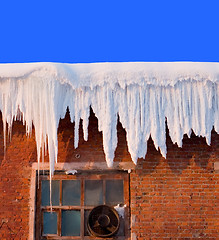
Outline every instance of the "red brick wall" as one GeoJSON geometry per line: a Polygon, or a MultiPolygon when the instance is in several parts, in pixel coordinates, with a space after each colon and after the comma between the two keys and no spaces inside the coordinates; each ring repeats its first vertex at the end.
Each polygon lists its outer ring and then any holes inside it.
{"type": "MultiPolygon", "coordinates": [[[[131,172],[130,177],[131,231],[132,239],[201,239],[219,239],[219,174],[214,171],[213,164],[215,161],[219,161],[219,136],[213,131],[212,138],[212,146],[207,146],[204,139],[193,136],[189,139],[185,137],[183,143],[183,149],[179,148],[171,142],[170,138],[167,137],[168,154],[166,159],[162,158],[160,154],[154,147],[152,140],[148,141],[148,152],[145,159],[139,159],[136,170],[131,172]]],[[[29,206],[31,171],[32,165],[36,160],[36,146],[34,137],[28,139],[25,135],[25,127],[19,122],[15,122],[13,130],[12,140],[7,142],[7,150],[4,157],[2,125],[2,121],[0,119],[0,165],[0,239],[28,239],[29,229],[29,206]]],[[[88,142],[84,142],[82,138],[82,131],[80,128],[80,137],[79,148],[75,150],[73,147],[73,125],[69,121],[69,115],[65,120],[61,120],[58,132],[59,144],[58,162],[70,162],[79,161],[75,157],[76,154],[80,154],[80,161],[100,162],[105,160],[102,148],[102,135],[97,130],[97,120],[94,116],[90,119],[89,132],[89,138],[88,142]]],[[[127,148],[125,137],[125,132],[119,123],[118,128],[119,141],[115,161],[131,161],[127,148]]]]}
{"type": "Polygon", "coordinates": [[[152,141],[149,141],[149,151],[145,160],[139,161],[135,172],[131,173],[131,209],[133,222],[132,232],[136,233],[137,239],[161,239],[165,238],[170,239],[219,239],[219,174],[214,172],[213,167],[214,161],[218,161],[219,151],[219,136],[213,133],[212,138],[212,147],[207,146],[204,139],[193,136],[191,139],[185,138],[183,144],[183,148],[181,149],[171,143],[168,137],[168,152],[167,159],[162,158],[158,152],[154,148],[152,141]]]}

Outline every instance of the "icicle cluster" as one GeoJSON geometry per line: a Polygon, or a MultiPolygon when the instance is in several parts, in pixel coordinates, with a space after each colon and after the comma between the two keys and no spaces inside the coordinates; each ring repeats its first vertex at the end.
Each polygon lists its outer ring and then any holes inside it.
{"type": "Polygon", "coordinates": [[[78,147],[80,118],[83,120],[84,141],[88,141],[88,129],[90,106],[98,119],[98,128],[103,134],[103,145],[108,167],[113,166],[114,153],[117,146],[117,123],[118,117],[127,134],[127,144],[133,162],[137,164],[137,159],[146,156],[148,139],[151,135],[156,148],[166,157],[166,139],[165,120],[168,125],[170,136],[173,142],[181,146],[184,133],[190,136],[192,129],[196,135],[206,137],[206,141],[209,145],[211,141],[211,131],[213,127],[219,132],[219,64],[201,63],[152,63],[74,64],[40,64],[0,65],[0,109],[2,113],[4,132],[4,141],[6,147],[6,126],[8,126],[8,132],[11,133],[13,120],[22,119],[28,135],[32,133],[32,125],[34,125],[37,148],[38,163],[45,152],[49,152],[51,174],[54,169],[54,165],[57,160],[58,145],[57,140],[57,130],[60,118],[64,117],[68,106],[70,113],[71,121],[75,122],[74,137],[74,148],[78,147]]]}

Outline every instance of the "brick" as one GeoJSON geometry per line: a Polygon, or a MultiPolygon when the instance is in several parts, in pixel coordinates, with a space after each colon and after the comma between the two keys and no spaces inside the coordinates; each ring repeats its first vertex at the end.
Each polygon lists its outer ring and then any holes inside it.
{"type": "MultiPolygon", "coordinates": [[[[136,169],[131,172],[130,177],[130,198],[131,214],[136,216],[135,221],[132,225],[131,231],[139,240],[156,239],[217,239],[219,230],[219,184],[219,175],[217,170],[219,142],[219,135],[212,131],[212,146],[208,147],[203,140],[193,135],[189,138],[183,140],[183,147],[179,148],[172,143],[167,134],[167,146],[168,150],[167,159],[162,158],[160,154],[155,148],[151,139],[148,142],[148,152],[145,159],[139,159],[136,169]]],[[[11,142],[8,141],[6,154],[4,159],[3,147],[0,150],[0,200],[1,204],[0,217],[0,239],[28,239],[29,229],[30,191],[32,163],[36,162],[36,145],[33,132],[32,137],[28,138],[25,135],[25,127],[19,122],[15,122],[13,129],[13,134],[11,142]]],[[[58,140],[59,144],[58,157],[58,162],[72,162],[79,161],[75,158],[75,154],[80,154],[80,161],[85,162],[105,162],[102,143],[102,134],[97,131],[97,120],[93,115],[90,119],[89,130],[89,140],[84,142],[81,129],[80,130],[80,138],[78,150],[73,148],[73,127],[68,118],[60,121],[60,125],[58,131],[58,140]]],[[[117,162],[127,162],[131,164],[130,154],[128,153],[125,138],[125,133],[120,124],[118,126],[118,145],[115,158],[117,162]]],[[[0,132],[0,145],[3,146],[3,134],[1,129],[0,132]]],[[[44,160],[48,163],[48,155],[44,160]]],[[[2,127],[2,123],[0,123],[0,130],[2,127]]]]}

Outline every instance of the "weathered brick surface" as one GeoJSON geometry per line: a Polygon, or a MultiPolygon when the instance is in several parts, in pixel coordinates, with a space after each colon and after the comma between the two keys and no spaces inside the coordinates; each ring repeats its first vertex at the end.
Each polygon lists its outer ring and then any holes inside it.
{"type": "Polygon", "coordinates": [[[36,157],[36,151],[35,142],[33,138],[28,139],[25,135],[25,129],[21,123],[15,123],[14,128],[12,139],[10,143],[8,142],[7,150],[4,157],[3,140],[2,129],[2,125],[0,126],[1,130],[0,135],[0,144],[1,148],[0,155],[0,201],[1,205],[0,210],[0,239],[28,239],[29,223],[29,204],[30,186],[31,168],[31,164],[35,161],[36,157]]]}
{"type": "MultiPolygon", "coordinates": [[[[189,139],[186,136],[183,141],[183,148],[179,148],[171,142],[170,138],[167,137],[168,154],[166,159],[162,158],[160,154],[154,147],[152,140],[148,141],[148,152],[145,159],[139,159],[136,170],[131,172],[130,179],[131,231],[132,239],[144,240],[151,239],[219,239],[219,174],[214,171],[213,164],[215,161],[219,161],[219,136],[213,131],[212,138],[212,146],[207,146],[204,139],[193,136],[189,139]]],[[[36,147],[34,137],[27,138],[25,134],[25,127],[19,122],[15,122],[11,141],[7,143],[7,148],[6,153],[4,156],[2,126],[2,122],[0,119],[0,165],[0,239],[28,239],[29,227],[29,199],[31,171],[32,163],[36,161],[36,147]]],[[[82,138],[82,131],[80,128],[80,137],[79,148],[75,150],[73,147],[73,125],[69,121],[68,115],[65,120],[61,120],[58,132],[59,144],[58,162],[71,162],[78,161],[75,154],[80,154],[80,161],[94,161],[99,162],[104,161],[104,156],[102,146],[102,135],[97,130],[97,120],[93,115],[90,121],[89,130],[89,139],[86,143],[82,138]]],[[[125,137],[125,132],[119,123],[118,128],[119,141],[115,161],[131,161],[127,148],[125,137]]],[[[48,157],[44,159],[47,161],[48,157]]]]}
{"type": "Polygon", "coordinates": [[[183,148],[179,149],[169,142],[167,159],[163,159],[153,148],[152,140],[149,142],[150,150],[145,160],[140,160],[135,172],[131,174],[131,205],[132,219],[135,215],[132,225],[132,232],[136,233],[137,239],[204,239],[219,239],[219,181],[219,175],[213,171],[213,162],[217,160],[219,143],[219,137],[214,132],[212,147],[208,147],[204,142],[204,140],[193,136],[190,140],[185,139],[183,148]]]}

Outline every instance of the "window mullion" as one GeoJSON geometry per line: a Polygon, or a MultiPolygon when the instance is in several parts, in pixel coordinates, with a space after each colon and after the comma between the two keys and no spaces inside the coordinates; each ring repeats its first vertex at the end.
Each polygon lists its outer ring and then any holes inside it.
{"type": "Polygon", "coordinates": [[[60,209],[56,212],[58,212],[58,223],[57,232],[58,236],[61,236],[61,209],[60,209]]]}
{"type": "Polygon", "coordinates": [[[84,239],[84,231],[85,233],[84,227],[85,223],[84,225],[84,180],[82,177],[81,182],[81,227],[80,231],[81,239],[84,239]]]}
{"type": "Polygon", "coordinates": [[[128,174],[124,176],[123,181],[124,191],[123,189],[124,193],[124,204],[126,205],[124,214],[126,215],[124,216],[126,220],[125,223],[125,237],[128,237],[129,232],[128,228],[129,230],[130,222],[130,214],[129,209],[130,201],[129,203],[130,199],[130,185],[129,181],[130,175],[128,174]]]}

